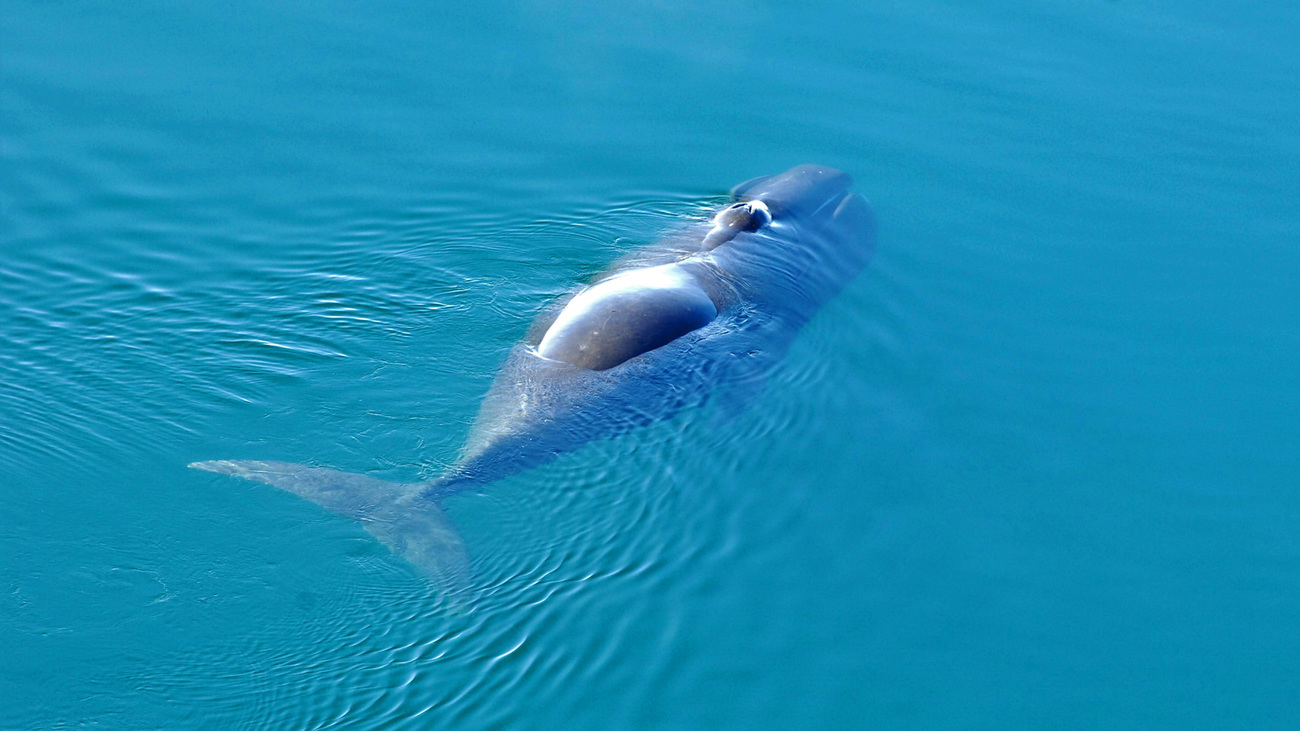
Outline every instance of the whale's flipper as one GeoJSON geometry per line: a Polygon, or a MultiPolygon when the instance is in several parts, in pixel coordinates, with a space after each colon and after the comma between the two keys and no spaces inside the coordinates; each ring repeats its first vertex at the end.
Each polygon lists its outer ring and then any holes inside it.
{"type": "Polygon", "coordinates": [[[358,522],[396,555],[410,562],[450,594],[462,591],[469,586],[470,566],[465,545],[454,525],[434,500],[422,495],[428,485],[392,483],[362,475],[284,462],[216,460],[191,463],[188,467],[259,481],[293,493],[358,522]]]}

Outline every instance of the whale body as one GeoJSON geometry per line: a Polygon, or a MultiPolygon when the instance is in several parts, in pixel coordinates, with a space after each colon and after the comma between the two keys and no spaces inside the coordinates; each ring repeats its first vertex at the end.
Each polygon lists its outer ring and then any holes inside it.
{"type": "Polygon", "coordinates": [[[514,346],[487,393],[457,461],[442,476],[427,482],[399,484],[339,471],[284,462],[224,460],[191,463],[193,468],[248,478],[288,490],[358,522],[397,555],[403,557],[450,593],[465,591],[471,568],[464,542],[440,506],[447,497],[538,466],[594,440],[615,436],[702,402],[713,393],[739,404],[752,395],[807,321],[859,273],[871,257],[875,242],[875,218],[865,198],[851,191],[852,179],[840,170],[802,164],[778,175],[751,180],[732,189],[731,199],[711,219],[685,226],[650,246],[623,257],[593,281],[542,310],[522,341],[514,346]]]}

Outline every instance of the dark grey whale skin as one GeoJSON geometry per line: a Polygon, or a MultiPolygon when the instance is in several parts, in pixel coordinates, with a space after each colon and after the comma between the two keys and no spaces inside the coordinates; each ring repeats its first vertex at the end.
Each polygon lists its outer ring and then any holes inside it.
{"type": "Polygon", "coordinates": [[[586,338],[596,347],[613,342],[597,369],[540,356],[538,347],[564,308],[585,286],[545,309],[509,355],[485,397],[458,461],[440,477],[425,483],[395,484],[360,475],[282,462],[224,460],[193,463],[190,467],[253,479],[293,492],[357,522],[450,593],[464,595],[469,585],[469,561],[463,542],[440,506],[446,497],[549,462],[562,453],[673,415],[717,393],[724,399],[740,399],[755,390],[807,321],[861,271],[874,252],[875,216],[864,198],[849,190],[853,180],[841,170],[802,164],[781,174],[746,182],[732,190],[732,202],[713,220],[687,225],[653,245],[618,260],[588,286],[644,268],[667,265],[705,292],[717,313],[706,323],[698,308],[670,315],[654,293],[639,306],[649,315],[615,333],[586,338]],[[663,344],[609,366],[627,354],[630,341],[663,344]],[[747,216],[754,207],[767,211],[761,220],[747,216]]]}

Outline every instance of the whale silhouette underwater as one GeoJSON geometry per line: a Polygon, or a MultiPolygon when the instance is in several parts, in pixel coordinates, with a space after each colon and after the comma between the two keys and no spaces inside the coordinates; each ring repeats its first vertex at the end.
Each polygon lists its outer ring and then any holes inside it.
{"type": "Polygon", "coordinates": [[[849,190],[853,179],[837,169],[802,164],[781,174],[747,181],[732,190],[731,200],[710,219],[686,226],[615,262],[607,271],[541,312],[522,341],[513,347],[483,401],[459,459],[442,476],[427,482],[399,484],[357,474],[284,462],[220,460],[191,463],[190,467],[259,481],[293,493],[353,520],[449,593],[465,592],[471,575],[469,555],[458,532],[441,507],[445,498],[552,460],[556,455],[673,415],[715,393],[735,406],[750,400],[803,325],[865,267],[875,246],[875,217],[865,198],[849,190]]]}

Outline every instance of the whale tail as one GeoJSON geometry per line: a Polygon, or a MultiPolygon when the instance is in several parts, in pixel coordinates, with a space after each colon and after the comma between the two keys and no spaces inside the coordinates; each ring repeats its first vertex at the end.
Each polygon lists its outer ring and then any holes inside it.
{"type": "Polygon", "coordinates": [[[393,553],[416,567],[449,595],[461,594],[469,586],[470,564],[464,543],[455,527],[428,490],[429,485],[393,483],[362,475],[284,462],[216,460],[190,463],[191,468],[241,477],[271,485],[303,497],[333,512],[358,522],[393,553]]]}

